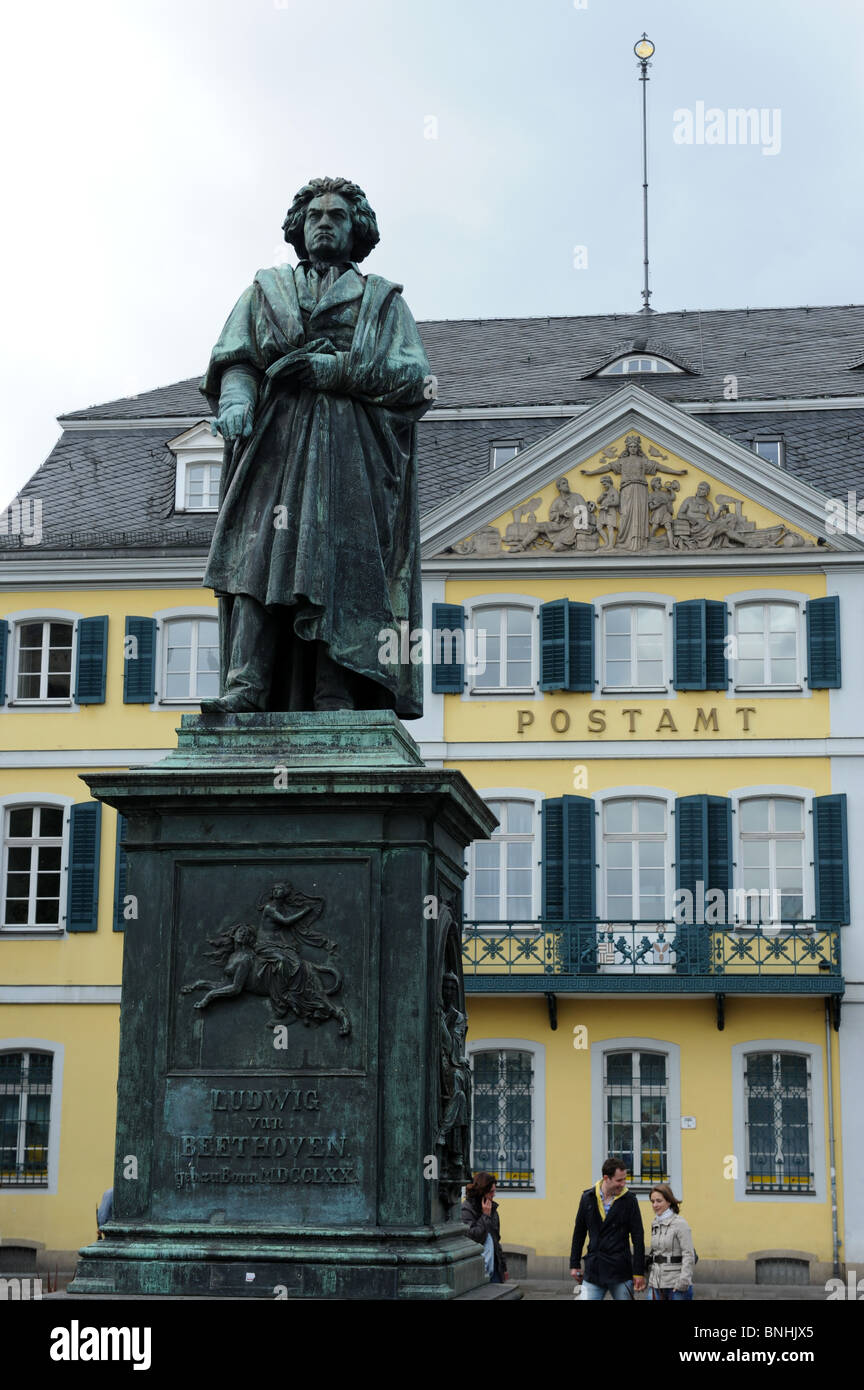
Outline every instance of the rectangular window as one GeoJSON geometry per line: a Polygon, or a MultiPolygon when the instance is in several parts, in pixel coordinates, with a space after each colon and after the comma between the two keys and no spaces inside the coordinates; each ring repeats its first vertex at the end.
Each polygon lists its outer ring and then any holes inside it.
{"type": "Polygon", "coordinates": [[[17,628],[16,678],[13,686],[16,701],[30,701],[71,700],[73,627],[71,623],[47,620],[20,623],[17,628]]]}
{"type": "Polygon", "coordinates": [[[778,438],[769,439],[755,440],[753,447],[758,456],[769,461],[778,467],[783,467],[784,461],[783,441],[778,438]]]}
{"type": "Polygon", "coordinates": [[[609,689],[665,689],[664,676],[664,636],[665,610],[658,606],[636,605],[611,607],[604,610],[604,686],[609,689]]]}
{"type": "Polygon", "coordinates": [[[0,1052],[0,1186],[48,1186],[48,1148],[53,1058],[51,1053],[29,1052],[0,1052]]]}
{"type": "Polygon", "coordinates": [[[473,1078],[473,1127],[472,1164],[475,1172],[485,1171],[496,1174],[499,1189],[533,1190],[535,1185],[532,1151],[533,1097],[533,1061],[531,1053],[519,1050],[501,1049],[475,1053],[472,1060],[473,1078]]]}
{"type": "Polygon", "coordinates": [[[796,604],[780,603],[741,604],[736,608],[737,653],[736,686],[796,686],[800,684],[799,667],[799,610],[796,604]]]}
{"type": "Polygon", "coordinates": [[[61,874],[64,812],[62,808],[33,806],[6,808],[4,829],[2,883],[2,926],[11,928],[24,927],[57,927],[60,923],[61,874]]]}
{"type": "Polygon", "coordinates": [[[815,1191],[812,1168],[811,1105],[811,1081],[807,1055],[786,1053],[753,1053],[746,1056],[745,1085],[747,1122],[747,1191],[755,1193],[780,1192],[802,1193],[815,1191]]]}
{"type": "Polygon", "coordinates": [[[489,807],[500,823],[491,840],[474,842],[471,881],[473,890],[474,918],[479,921],[531,922],[533,916],[534,846],[534,807],[530,802],[508,801],[489,801],[489,807]]]}
{"type": "Polygon", "coordinates": [[[533,689],[532,610],[525,608],[478,608],[472,616],[477,643],[478,665],[485,667],[475,675],[472,687],[475,691],[512,689],[525,691],[533,689]]]}
{"type": "Polygon", "coordinates": [[[736,904],[739,921],[753,923],[797,922],[804,919],[804,810],[802,801],[789,798],[748,798],[739,804],[739,830],[741,845],[740,887],[745,897],[736,904]]]}
{"type": "Polygon", "coordinates": [[[490,466],[493,470],[510,461],[520,451],[521,441],[512,440],[492,442],[490,456],[490,466]]]}
{"type": "Polygon", "coordinates": [[[191,618],[166,621],[164,643],[164,691],[162,698],[167,701],[198,700],[219,696],[219,667],[218,620],[208,618],[191,618]]]}
{"type": "Polygon", "coordinates": [[[633,1186],[646,1188],[652,1183],[668,1180],[667,1114],[668,1084],[667,1058],[661,1052],[606,1052],[604,1059],[604,1105],[606,1128],[606,1153],[621,1159],[633,1186]]]}
{"type": "Polygon", "coordinates": [[[605,867],[606,913],[610,921],[636,919],[664,921],[666,914],[666,806],[658,800],[611,800],[604,804],[603,838],[605,867]]]}
{"type": "Polygon", "coordinates": [[[187,465],[185,473],[185,506],[187,510],[214,511],[218,509],[221,470],[221,464],[217,462],[203,462],[187,465]]]}

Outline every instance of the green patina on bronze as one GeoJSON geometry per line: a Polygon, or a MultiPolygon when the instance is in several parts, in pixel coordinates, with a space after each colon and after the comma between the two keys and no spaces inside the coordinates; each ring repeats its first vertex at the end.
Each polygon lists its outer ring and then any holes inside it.
{"type": "Polygon", "coordinates": [[[381,632],[421,627],[420,559],[414,423],[429,407],[429,365],[414,321],[398,286],[376,275],[362,276],[357,264],[379,240],[375,215],[360,188],[344,179],[318,179],[299,190],[284,225],[286,238],[298,252],[300,264],[260,270],[229,316],[201,385],[226,443],[219,510],[204,582],[220,597],[221,699],[203,704],[204,711],[390,709],[409,719],[422,714],[422,667],[380,662],[381,632]]]}
{"type": "Polygon", "coordinates": [[[460,1219],[459,1188],[467,1176],[470,1081],[464,1057],[465,1016],[459,919],[465,845],[490,833],[496,821],[460,772],[427,768],[392,712],[184,716],[177,750],[156,766],[87,776],[94,795],[119,809],[127,820],[128,890],[139,907],[125,938],[113,1219],[103,1240],[83,1251],[72,1292],[287,1298],[450,1299],[484,1283],[480,1248],[468,1240],[460,1219]]]}

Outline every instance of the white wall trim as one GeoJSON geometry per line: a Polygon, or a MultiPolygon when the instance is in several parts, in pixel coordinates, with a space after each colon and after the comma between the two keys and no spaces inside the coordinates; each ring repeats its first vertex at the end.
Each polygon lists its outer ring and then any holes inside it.
{"type": "Polygon", "coordinates": [[[5,1195],[14,1194],[16,1199],[28,1196],[49,1195],[58,1193],[63,1076],[65,1045],[51,1040],[31,1037],[0,1038],[0,1052],[34,1050],[53,1053],[53,1059],[49,1121],[48,1158],[48,1186],[11,1186],[2,1190],[5,1195]]]}
{"type": "MultiPolygon", "coordinates": [[[[591,1144],[593,1183],[600,1179],[603,1160],[611,1156],[605,1148],[606,1127],[603,1102],[604,1086],[603,1058],[608,1051],[641,1051],[664,1052],[667,1057],[667,1150],[669,1182],[676,1196],[683,1199],[682,1186],[681,1119],[681,1049],[679,1045],[660,1038],[625,1036],[605,1039],[591,1044],[591,1144]]],[[[637,1198],[649,1207],[647,1195],[637,1198]]]]}
{"type": "Polygon", "coordinates": [[[824,1128],[823,1047],[789,1039],[752,1039],[731,1048],[733,1103],[733,1151],[738,1160],[738,1175],[734,1180],[734,1200],[749,1203],[824,1203],[826,1199],[826,1148],[824,1128]],[[813,1142],[813,1167],[815,1192],[807,1195],[792,1193],[746,1193],[747,1152],[746,1147],[746,1097],[744,1081],[745,1055],[753,1052],[790,1052],[808,1055],[812,1084],[810,1117],[813,1142]]]}
{"type": "MultiPolygon", "coordinates": [[[[528,1052],[532,1055],[533,1087],[532,1108],[532,1155],[535,1179],[535,1192],[526,1192],[507,1189],[500,1191],[499,1200],[545,1200],[546,1192],[546,1050],[545,1044],[522,1038],[483,1037],[467,1041],[467,1056],[472,1063],[474,1055],[478,1052],[506,1049],[528,1052]]],[[[473,1135],[472,1131],[472,1170],[473,1166],[473,1135]]]]}
{"type": "Polygon", "coordinates": [[[0,985],[0,1004],[110,1004],[119,1006],[121,999],[121,985],[0,985]]]}

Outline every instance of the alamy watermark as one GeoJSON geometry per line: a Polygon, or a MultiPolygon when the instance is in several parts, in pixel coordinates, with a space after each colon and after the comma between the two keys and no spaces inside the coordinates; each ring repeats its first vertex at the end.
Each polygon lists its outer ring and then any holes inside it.
{"type": "Polygon", "coordinates": [[[705,101],[696,101],[695,109],[680,108],[673,111],[673,139],[676,144],[697,145],[744,145],[761,146],[761,153],[766,156],[778,155],[781,148],[781,108],[731,108],[726,110],[706,106],[705,101]]]}
{"type": "Polygon", "coordinates": [[[464,666],[469,677],[482,675],[486,670],[487,633],[485,629],[466,628],[440,629],[411,628],[407,620],[402,620],[397,628],[382,628],[376,637],[379,643],[378,660],[382,666],[407,665],[451,665],[464,666]]]}
{"type": "Polygon", "coordinates": [[[42,525],[42,502],[40,498],[25,497],[15,499],[5,511],[0,511],[0,535],[20,536],[24,546],[40,544],[43,536],[42,525]]]}

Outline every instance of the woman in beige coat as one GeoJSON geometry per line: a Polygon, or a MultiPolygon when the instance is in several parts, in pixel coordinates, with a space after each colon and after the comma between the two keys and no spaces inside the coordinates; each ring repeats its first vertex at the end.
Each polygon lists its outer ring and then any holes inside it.
{"type": "Polygon", "coordinates": [[[693,1296],[692,1283],[695,1255],[690,1227],[679,1212],[679,1203],[667,1183],[653,1186],[649,1195],[654,1214],[651,1231],[650,1272],[648,1283],[648,1301],[680,1301],[691,1300],[693,1296]]]}

